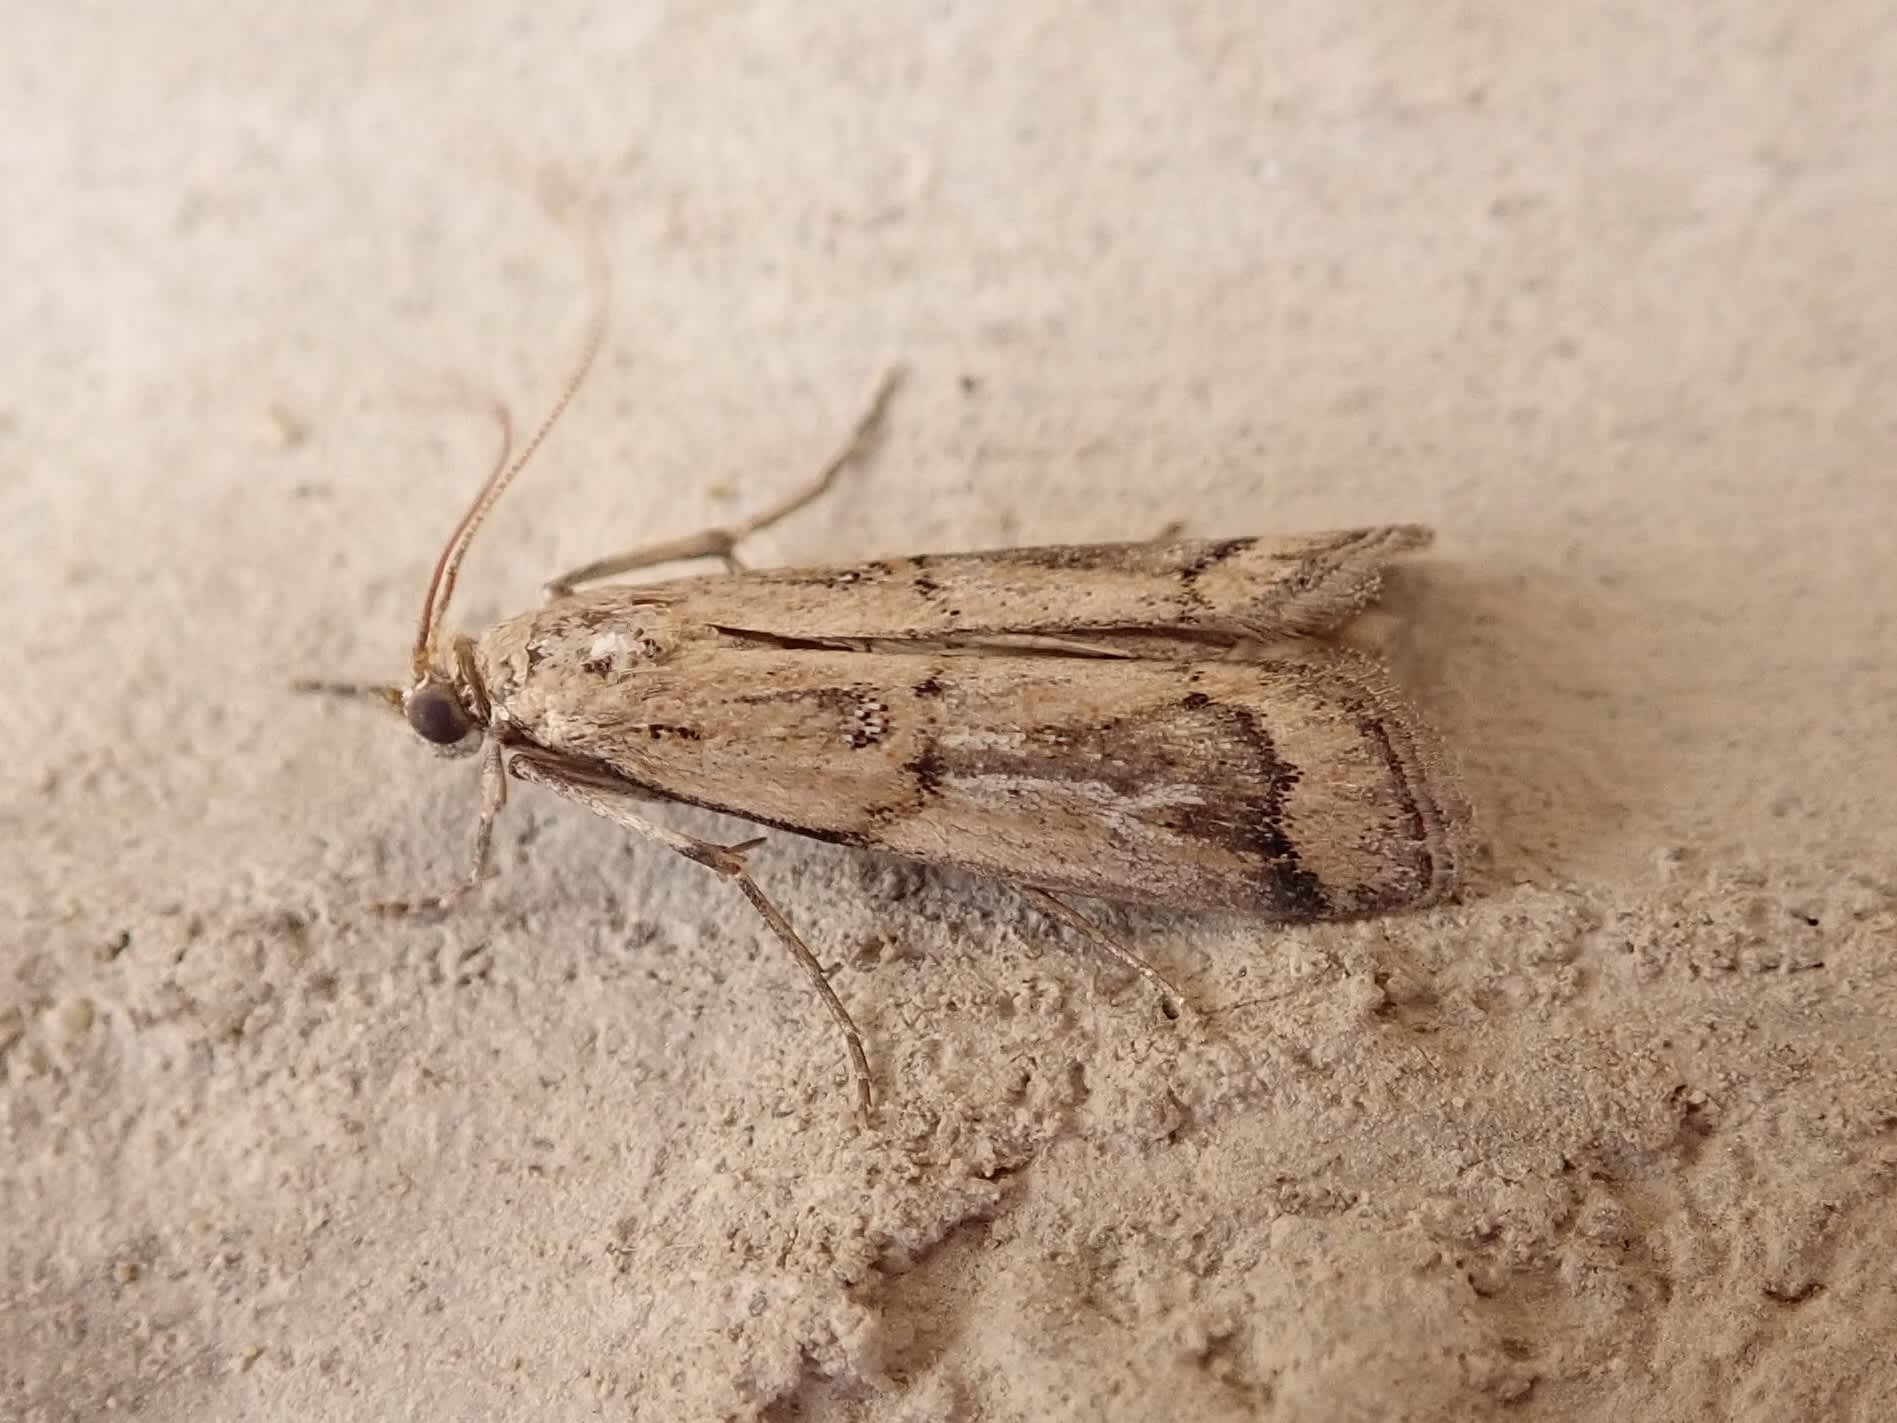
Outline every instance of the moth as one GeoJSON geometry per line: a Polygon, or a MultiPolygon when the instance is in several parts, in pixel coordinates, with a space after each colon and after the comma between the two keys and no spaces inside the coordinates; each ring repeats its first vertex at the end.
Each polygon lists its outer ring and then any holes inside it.
{"type": "Polygon", "coordinates": [[[1344,641],[1347,627],[1374,603],[1387,562],[1428,543],[1429,530],[1404,524],[1299,535],[1014,548],[752,572],[737,557],[740,542],[812,501],[867,448],[895,383],[887,378],[849,439],[809,485],[746,523],[617,554],[550,581],[543,604],[471,638],[442,631],[460,565],[476,530],[575,392],[598,341],[518,460],[503,452],[441,553],[428,586],[406,686],[303,682],[305,689],[369,695],[400,712],[423,742],[481,763],[481,803],[471,869],[455,891],[391,907],[443,907],[483,882],[510,778],[542,786],[731,880],[803,969],[841,1032],[862,1117],[874,1101],[862,1038],[814,954],[745,867],[757,839],[720,845],[650,820],[647,802],[678,801],[816,839],[1010,880],[1037,905],[1176,998],[1165,978],[1067,903],[1066,895],[1244,913],[1287,922],[1341,919],[1434,905],[1455,891],[1470,852],[1468,810],[1437,740],[1395,689],[1378,660],[1344,641]],[[605,581],[688,558],[721,558],[724,572],[643,584],[605,581]]]}

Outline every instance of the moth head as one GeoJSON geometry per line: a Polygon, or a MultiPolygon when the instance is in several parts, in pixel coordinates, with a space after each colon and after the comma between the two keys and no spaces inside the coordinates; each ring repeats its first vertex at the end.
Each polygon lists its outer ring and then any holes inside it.
{"type": "Polygon", "coordinates": [[[453,680],[432,672],[401,695],[401,710],[410,727],[419,737],[445,755],[466,755],[479,746],[483,730],[483,721],[453,680]]]}
{"type": "Polygon", "coordinates": [[[456,640],[457,674],[429,671],[409,687],[300,678],[291,684],[297,690],[366,700],[402,717],[419,737],[444,755],[465,755],[479,747],[488,720],[487,699],[472,659],[472,649],[465,639],[456,640]]]}

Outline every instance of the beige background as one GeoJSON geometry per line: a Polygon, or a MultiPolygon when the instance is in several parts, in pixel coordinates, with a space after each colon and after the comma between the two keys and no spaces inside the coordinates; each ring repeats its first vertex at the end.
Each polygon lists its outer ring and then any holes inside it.
{"type": "Polygon", "coordinates": [[[1327,5],[1007,3],[61,4],[11,6],[0,107],[0,585],[4,585],[0,1417],[741,1419],[1887,1418],[1897,1414],[1897,966],[1897,659],[1897,404],[1897,32],[1877,3],[1327,5]],[[603,195],[617,284],[610,358],[475,554],[457,620],[469,629],[525,606],[556,567],[757,508],[814,468],[888,358],[915,367],[875,464],[752,551],[769,562],[1146,533],[1175,517],[1208,534],[1423,519],[1444,539],[1405,586],[1416,692],[1461,751],[1494,853],[1462,908],[1343,929],[1116,913],[1111,922],[1215,1009],[1211,1029],[1179,1029],[1002,888],[779,837],[756,860],[868,1032],[887,1100],[880,1137],[855,1130],[829,1022],[729,888],[543,794],[518,794],[483,903],[446,921],[388,924],[363,905],[459,871],[475,785],[373,713],[290,696],[296,672],[399,676],[427,567],[489,453],[457,381],[537,409],[560,379],[586,311],[580,254],[532,197],[549,162],[603,195]]]}

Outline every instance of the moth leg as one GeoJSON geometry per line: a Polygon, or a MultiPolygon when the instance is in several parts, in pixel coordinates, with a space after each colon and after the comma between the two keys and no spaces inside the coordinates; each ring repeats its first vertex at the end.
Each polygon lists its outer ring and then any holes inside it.
{"type": "Polygon", "coordinates": [[[832,987],[819,962],[779,909],[766,897],[745,868],[743,855],[763,842],[759,838],[728,846],[700,840],[652,822],[629,807],[639,799],[613,782],[593,777],[552,757],[522,752],[509,757],[508,769],[523,780],[541,784],[577,802],[620,827],[662,844],[734,882],[806,974],[844,1039],[855,1089],[857,1117],[864,1126],[870,1125],[873,1102],[870,1071],[860,1032],[832,987]]]}
{"type": "Polygon", "coordinates": [[[1078,932],[1108,956],[1141,976],[1160,993],[1169,1016],[1176,1018],[1187,1001],[1184,994],[1151,964],[1109,936],[1095,924],[1051,893],[1035,887],[1017,886],[1029,901],[1044,913],[1078,932]]]}
{"type": "Polygon", "coordinates": [[[730,572],[742,571],[743,565],[736,555],[737,544],[807,506],[829,490],[843,471],[867,452],[903,373],[901,367],[893,367],[883,373],[869,402],[847,438],[812,480],[771,507],[737,524],[642,546],[587,563],[543,584],[543,594],[549,601],[569,595],[577,586],[667,563],[707,557],[719,558],[730,572]]]}
{"type": "Polygon", "coordinates": [[[502,747],[490,737],[482,746],[481,802],[471,862],[468,872],[460,883],[445,892],[416,898],[378,901],[372,906],[377,912],[394,914],[434,912],[449,909],[478,889],[489,876],[494,825],[506,801],[506,781],[502,747]]]}

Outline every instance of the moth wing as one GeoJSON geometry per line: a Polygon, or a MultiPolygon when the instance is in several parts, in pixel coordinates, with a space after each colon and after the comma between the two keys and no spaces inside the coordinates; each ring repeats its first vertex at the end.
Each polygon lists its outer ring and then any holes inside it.
{"type": "Polygon", "coordinates": [[[858,564],[769,570],[665,582],[640,589],[670,602],[677,613],[715,627],[801,641],[914,640],[989,634],[1056,636],[1130,630],[1199,632],[1264,639],[1332,632],[1374,601],[1387,563],[1430,543],[1431,531],[1419,525],[1394,525],[1291,536],[1058,546],[907,557],[858,564]]]}
{"type": "Polygon", "coordinates": [[[1301,919],[1335,918],[1428,904],[1450,893],[1467,852],[1467,815],[1433,743],[1369,658],[1322,644],[1303,644],[1264,663],[1131,661],[734,648],[703,643],[624,682],[575,686],[514,725],[543,749],[662,795],[803,834],[1080,895],[1301,919]]]}

